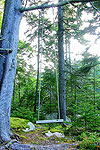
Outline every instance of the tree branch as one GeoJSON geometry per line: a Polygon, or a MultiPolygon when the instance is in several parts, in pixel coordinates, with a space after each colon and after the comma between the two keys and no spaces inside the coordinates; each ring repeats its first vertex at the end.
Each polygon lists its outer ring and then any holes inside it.
{"type": "Polygon", "coordinates": [[[34,10],[41,9],[43,9],[53,7],[58,7],[63,6],[69,3],[77,3],[82,2],[82,3],[86,2],[90,2],[99,1],[97,0],[66,0],[62,2],[60,2],[56,4],[53,3],[48,5],[49,4],[44,4],[36,6],[25,8],[22,7],[20,10],[21,12],[34,10]]]}

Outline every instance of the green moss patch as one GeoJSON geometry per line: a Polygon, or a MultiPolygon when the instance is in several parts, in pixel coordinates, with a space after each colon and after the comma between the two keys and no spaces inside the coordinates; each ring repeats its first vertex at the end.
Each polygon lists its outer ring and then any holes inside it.
{"type": "Polygon", "coordinates": [[[29,127],[27,124],[29,121],[29,120],[18,118],[11,117],[10,120],[11,128],[16,130],[21,129],[25,129],[29,127]]]}
{"type": "Polygon", "coordinates": [[[61,125],[57,126],[53,128],[50,129],[50,130],[53,134],[55,132],[64,133],[63,129],[61,125]]]}

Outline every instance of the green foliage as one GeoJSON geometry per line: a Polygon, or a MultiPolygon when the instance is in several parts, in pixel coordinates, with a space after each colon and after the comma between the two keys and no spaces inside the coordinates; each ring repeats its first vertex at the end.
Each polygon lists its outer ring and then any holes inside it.
{"type": "Polygon", "coordinates": [[[16,108],[13,109],[13,107],[11,113],[11,117],[17,117],[27,119],[31,121],[36,121],[34,119],[36,118],[33,118],[33,114],[34,114],[32,109],[30,109],[26,107],[21,107],[17,105],[16,108]]]}
{"type": "Polygon", "coordinates": [[[45,116],[47,114],[57,113],[58,109],[56,108],[58,107],[57,102],[58,104],[57,98],[57,94],[56,90],[57,92],[56,81],[56,75],[55,71],[52,70],[46,67],[45,69],[45,73],[42,74],[42,80],[41,95],[41,111],[40,109],[41,113],[41,117],[45,116]]]}
{"type": "MultiPolygon", "coordinates": [[[[28,58],[29,60],[32,56],[32,53],[33,51],[30,45],[24,42],[20,41],[19,45],[17,59],[18,57],[18,65],[16,73],[16,77],[15,81],[14,90],[12,101],[12,103],[11,116],[24,118],[29,120],[32,121],[33,121],[33,117],[34,111],[33,113],[33,108],[35,93],[35,87],[36,81],[35,77],[33,79],[33,71],[35,76],[35,73],[33,66],[30,64],[28,58]]],[[[35,116],[34,119],[35,120],[36,120],[35,116]]]]}
{"type": "Polygon", "coordinates": [[[97,149],[99,142],[100,144],[100,139],[99,141],[98,137],[96,133],[87,133],[83,132],[80,137],[81,137],[82,140],[83,141],[79,143],[80,148],[83,150],[87,149],[90,150],[88,149],[92,150],[97,149]]]}
{"type": "MultiPolygon", "coordinates": [[[[19,54],[23,55],[22,54],[22,53],[26,54],[24,53],[28,52],[32,54],[33,50],[29,43],[24,42],[20,41],[19,40],[18,53],[19,54]]],[[[28,53],[27,55],[29,55],[28,53]]]]}
{"type": "Polygon", "coordinates": [[[0,3],[0,30],[1,28],[3,16],[4,2],[4,0],[1,0],[0,3]]]}
{"type": "Polygon", "coordinates": [[[86,129],[90,129],[90,130],[94,129],[94,128],[99,126],[100,122],[100,116],[97,114],[100,114],[100,111],[99,110],[95,110],[95,107],[97,107],[92,104],[89,103],[91,102],[83,102],[85,103],[80,103],[80,104],[74,107],[74,112],[75,110],[74,115],[76,112],[76,117],[73,123],[73,125],[77,126],[78,127],[82,127],[82,126],[86,129]],[[78,113],[78,117],[77,115],[78,113]]]}
{"type": "Polygon", "coordinates": [[[72,121],[72,127],[69,132],[73,133],[78,134],[78,128],[83,128],[83,130],[98,131],[99,131],[100,118],[99,97],[99,91],[100,85],[99,87],[100,82],[99,77],[99,63],[98,58],[97,56],[93,56],[90,54],[89,54],[87,50],[83,53],[83,58],[82,60],[77,62],[71,66],[71,75],[68,74],[67,76],[68,81],[67,82],[67,113],[71,119],[72,121]]]}
{"type": "Polygon", "coordinates": [[[93,2],[93,3],[95,7],[99,10],[100,10],[100,1],[99,0],[95,2],[93,2]]]}
{"type": "MultiPolygon", "coordinates": [[[[90,55],[88,52],[89,47],[88,45],[85,52],[81,55],[83,56],[82,61],[73,62],[73,64],[67,64],[66,83],[66,90],[67,98],[66,96],[67,106],[67,116],[71,118],[72,122],[72,126],[68,126],[65,132],[71,132],[71,130],[73,134],[81,134],[85,130],[95,131],[99,131],[100,117],[100,76],[99,72],[100,68],[99,64],[98,57],[90,55]]],[[[30,29],[26,32],[29,39],[29,43],[24,42],[20,41],[18,51],[18,65],[15,83],[15,90],[13,96],[12,106],[12,110],[11,115],[17,117],[25,118],[31,121],[35,121],[37,119],[37,115],[35,115],[33,109],[35,98],[36,74],[34,67],[30,63],[31,58],[33,57],[33,50],[30,45],[31,42],[39,37],[41,38],[42,20],[43,22],[42,13],[39,19],[38,14],[37,15],[30,13],[26,16],[30,29]]],[[[95,34],[96,29],[99,25],[99,18],[97,14],[91,6],[86,4],[79,3],[79,4],[72,5],[68,4],[69,5],[64,6],[64,29],[65,37],[67,41],[72,37],[78,40],[80,43],[87,44],[88,41],[84,39],[84,35],[87,33],[91,34],[95,34]],[[79,29],[82,27],[83,23],[82,19],[83,11],[94,14],[92,20],[89,20],[88,23],[89,25],[83,29],[79,29]]],[[[41,75],[41,97],[40,118],[45,119],[46,114],[57,113],[58,109],[57,95],[56,78],[55,68],[50,66],[45,68],[41,75]]],[[[55,61],[54,60],[55,54],[53,48],[55,43],[55,49],[57,48],[57,44],[55,40],[57,37],[56,31],[58,30],[57,24],[57,20],[55,17],[55,28],[51,21],[44,16],[44,34],[43,58],[45,58],[47,64],[55,61]],[[56,32],[51,32],[55,30],[56,32]]],[[[60,129],[52,129],[56,131],[60,129]]],[[[45,10],[44,14],[47,11],[45,10]]],[[[81,139],[85,139],[85,135],[84,138],[81,139]]],[[[41,44],[40,47],[41,50],[41,44]]],[[[38,95],[37,98],[38,100],[38,95]]],[[[37,104],[38,106],[38,101],[37,104]]]]}

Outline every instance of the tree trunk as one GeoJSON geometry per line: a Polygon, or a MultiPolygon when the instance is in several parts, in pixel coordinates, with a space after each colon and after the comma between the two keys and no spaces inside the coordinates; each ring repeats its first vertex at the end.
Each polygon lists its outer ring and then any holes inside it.
{"type": "Polygon", "coordinates": [[[18,86],[18,96],[20,107],[21,105],[21,85],[19,81],[18,86]]]}
{"type": "Polygon", "coordinates": [[[39,12],[39,16],[38,29],[38,49],[37,62],[37,78],[36,87],[35,100],[34,107],[34,111],[36,114],[36,109],[37,101],[38,91],[39,77],[39,69],[40,61],[39,63],[40,57],[39,58],[40,54],[40,10],[39,12]]]}
{"type": "Polygon", "coordinates": [[[12,53],[4,54],[0,55],[0,93],[0,141],[6,141],[10,140],[10,119],[11,101],[13,92],[13,88],[16,71],[17,63],[17,51],[19,40],[18,38],[20,21],[21,21],[22,15],[19,10],[21,6],[21,0],[6,0],[5,3],[5,7],[3,21],[2,27],[1,34],[4,40],[3,39],[0,43],[0,47],[3,48],[9,48],[13,50],[13,52],[12,53]]]}
{"type": "Polygon", "coordinates": [[[15,99],[16,91],[15,80],[14,83],[13,92],[13,96],[12,101],[14,107],[15,104],[15,99]]]}
{"type": "Polygon", "coordinates": [[[93,84],[94,92],[94,113],[95,111],[96,99],[96,67],[94,67],[94,80],[93,84]]]}
{"type": "MultiPolygon", "coordinates": [[[[63,43],[64,45],[63,38],[63,30],[64,32],[63,25],[63,6],[62,6],[58,8],[58,47],[59,63],[59,95],[60,111],[60,118],[64,119],[65,121],[66,119],[66,91],[65,76],[65,67],[64,56],[64,52],[63,43]]],[[[59,2],[63,2],[63,0],[59,0],[59,2]]]]}

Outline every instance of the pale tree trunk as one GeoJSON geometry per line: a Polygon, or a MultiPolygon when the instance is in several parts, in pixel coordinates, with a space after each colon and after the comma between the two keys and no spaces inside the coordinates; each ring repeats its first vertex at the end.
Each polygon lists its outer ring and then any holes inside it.
{"type": "Polygon", "coordinates": [[[13,87],[15,78],[17,63],[17,50],[19,41],[18,37],[19,31],[19,27],[22,16],[22,13],[20,13],[21,1],[22,0],[6,0],[5,3],[5,7],[3,21],[1,34],[4,39],[0,43],[0,47],[3,48],[9,48],[13,50],[13,52],[9,54],[4,54],[0,55],[0,141],[6,141],[10,140],[10,118],[11,102],[13,91],[13,87]]]}
{"type": "MultiPolygon", "coordinates": [[[[63,8],[61,5],[58,9],[58,47],[59,63],[59,92],[60,108],[60,118],[61,118],[65,120],[66,120],[66,91],[65,76],[65,67],[64,56],[64,52],[63,43],[64,45],[63,36],[63,30],[64,32],[63,23],[63,8]]],[[[63,2],[63,0],[59,0],[59,2],[63,2]]]]}

